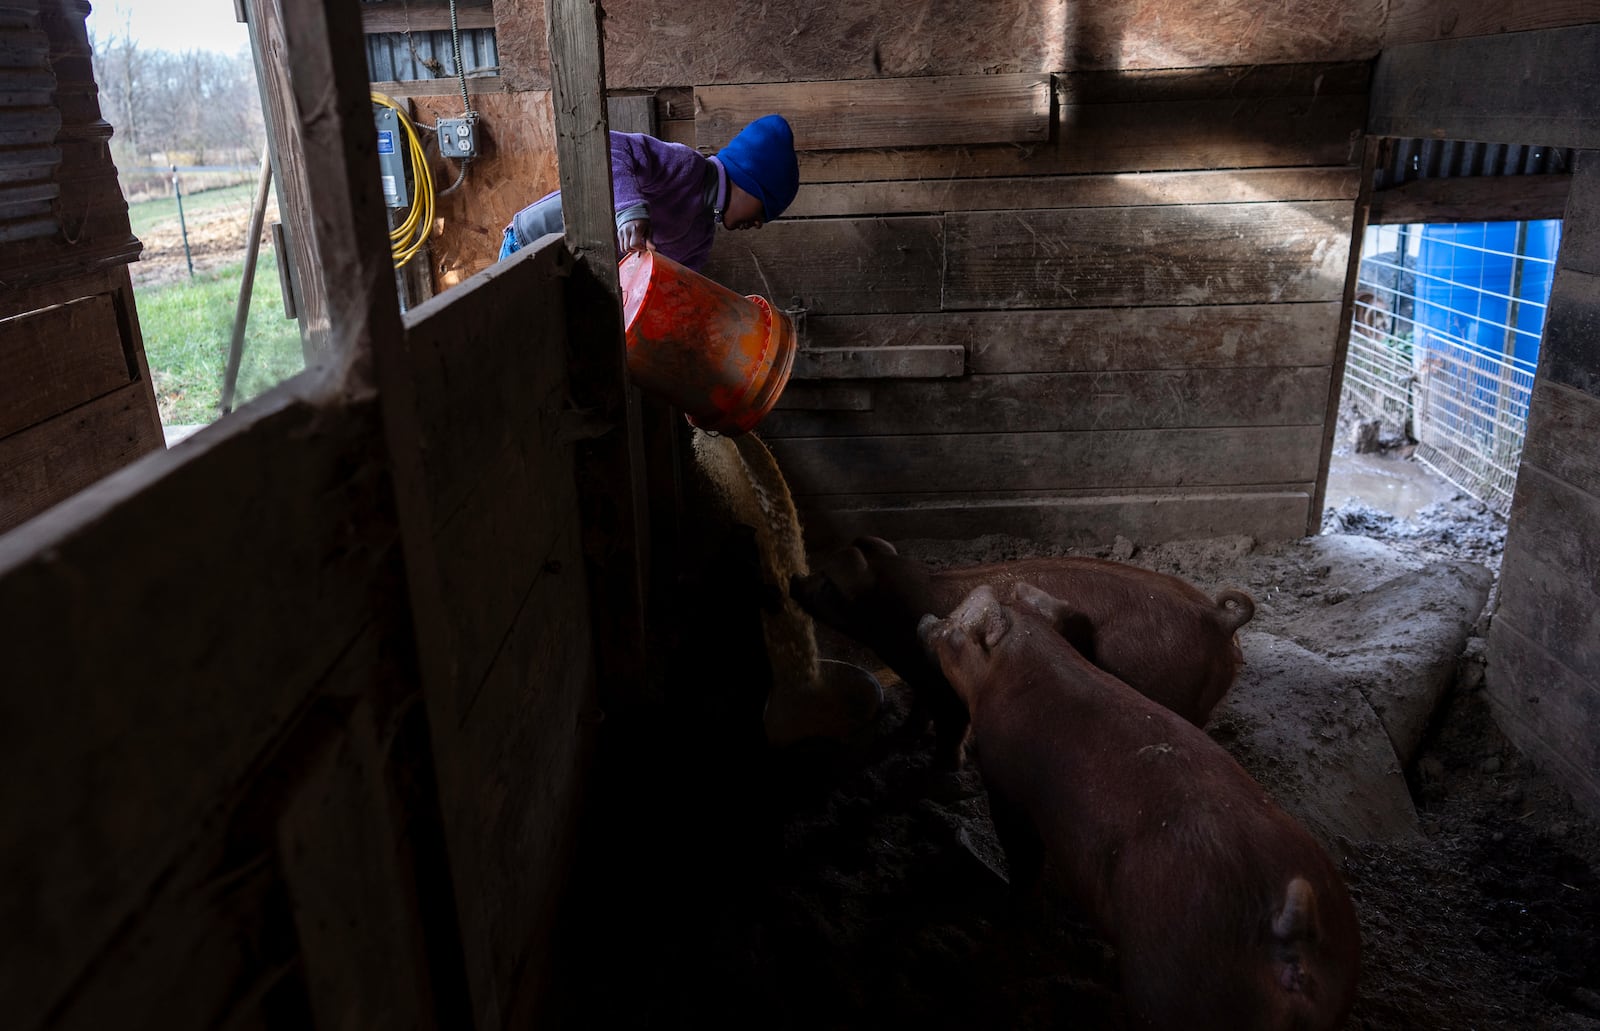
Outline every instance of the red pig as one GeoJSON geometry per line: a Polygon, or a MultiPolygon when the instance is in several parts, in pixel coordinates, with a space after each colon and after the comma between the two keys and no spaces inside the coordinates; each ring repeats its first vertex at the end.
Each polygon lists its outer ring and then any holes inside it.
{"type": "Polygon", "coordinates": [[[1202,731],[1085,660],[1061,631],[1082,618],[1074,607],[1021,582],[1010,589],[1005,606],[990,586],[979,586],[947,619],[924,618],[921,637],[971,714],[973,754],[990,796],[992,815],[1011,862],[1013,889],[1024,891],[1046,865],[1117,950],[1122,988],[1134,1027],[1191,1031],[1318,1031],[1341,1027],[1355,998],[1360,948],[1358,922],[1346,888],[1327,854],[1226,752],[1202,731]]]}
{"type": "Polygon", "coordinates": [[[977,586],[987,584],[1002,592],[1022,581],[1058,597],[1069,598],[1083,620],[1074,622],[1071,642],[1087,659],[1196,725],[1203,725],[1233,682],[1242,658],[1234,633],[1254,616],[1253,600],[1240,590],[1226,589],[1213,600],[1187,582],[1171,576],[1111,561],[1083,557],[1042,558],[938,571],[898,554],[892,543],[865,536],[820,560],[811,574],[791,578],[790,593],[811,616],[869,646],[909,685],[916,700],[910,725],[920,730],[931,716],[937,729],[936,762],[942,768],[955,769],[968,714],[917,640],[917,623],[924,614],[946,615],[977,586]]]}

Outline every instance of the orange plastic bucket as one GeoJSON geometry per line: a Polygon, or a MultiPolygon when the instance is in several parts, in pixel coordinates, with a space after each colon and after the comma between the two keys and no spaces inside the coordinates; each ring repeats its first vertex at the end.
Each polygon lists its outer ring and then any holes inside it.
{"type": "Polygon", "coordinates": [[[793,322],[761,297],[742,296],[658,253],[647,251],[630,253],[619,266],[630,377],[641,389],[664,398],[684,411],[695,426],[729,435],[743,434],[756,426],[774,406],[789,378],[797,348],[793,322]]]}

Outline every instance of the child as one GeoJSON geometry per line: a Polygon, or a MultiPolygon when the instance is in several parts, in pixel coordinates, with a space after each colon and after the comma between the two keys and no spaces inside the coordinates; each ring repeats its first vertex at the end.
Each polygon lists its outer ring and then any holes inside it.
{"type": "MultiPolygon", "coordinates": [[[[729,229],[756,228],[781,216],[798,191],[798,166],[791,127],[781,115],[767,115],[747,125],[716,155],[708,159],[686,145],[661,141],[646,134],[609,133],[619,250],[623,254],[652,248],[698,272],[709,258],[717,221],[729,229]]],[[[563,231],[559,192],[554,192],[519,212],[504,231],[501,260],[548,233],[563,231]]]]}

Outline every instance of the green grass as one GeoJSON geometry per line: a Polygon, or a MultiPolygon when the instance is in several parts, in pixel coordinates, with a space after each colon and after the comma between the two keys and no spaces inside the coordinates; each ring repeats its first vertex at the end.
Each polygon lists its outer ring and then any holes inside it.
{"type": "MultiPolygon", "coordinates": [[[[256,187],[248,184],[211,189],[191,194],[185,191],[183,198],[185,219],[221,208],[234,208],[247,214],[255,199],[256,187]]],[[[175,196],[136,202],[129,205],[129,216],[133,234],[138,238],[159,222],[178,219],[177,201],[175,196]]]]}
{"type": "MultiPolygon", "coordinates": [[[[243,269],[243,262],[192,279],[136,292],[136,303],[145,348],[163,425],[208,423],[218,418],[221,389],[243,269]]],[[[284,318],[275,256],[269,248],[261,253],[256,273],[234,409],[303,369],[303,358],[297,321],[284,318]]]]}

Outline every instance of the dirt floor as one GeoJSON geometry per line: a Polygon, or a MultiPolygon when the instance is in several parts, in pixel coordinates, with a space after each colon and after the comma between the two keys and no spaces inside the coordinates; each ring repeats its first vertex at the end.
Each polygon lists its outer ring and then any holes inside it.
{"type": "MultiPolygon", "coordinates": [[[[176,216],[157,222],[138,236],[144,247],[139,260],[129,267],[136,290],[153,288],[188,279],[188,263],[184,249],[183,227],[187,227],[189,251],[197,275],[242,262],[246,252],[250,210],[248,201],[218,209],[187,212],[182,226],[176,216]]],[[[270,196],[263,223],[264,228],[278,219],[276,198],[270,196]]],[[[271,247],[268,230],[263,228],[261,247],[271,247]]]]}
{"type": "MultiPolygon", "coordinates": [[[[885,704],[869,734],[852,746],[814,745],[779,751],[729,744],[760,721],[746,685],[704,670],[738,669],[736,658],[696,647],[694,706],[668,705],[682,716],[613,727],[610,770],[625,772],[596,792],[601,829],[591,829],[571,910],[567,1016],[581,1026],[792,1028],[1117,1028],[1123,1026],[1113,954],[1064,901],[1047,899],[1021,922],[1007,916],[1005,869],[975,771],[952,789],[929,774],[932,734],[896,734],[909,704],[903,688],[871,653],[825,631],[822,651],[872,669],[885,688],[885,704]]],[[[1495,730],[1482,686],[1484,616],[1468,612],[1450,640],[1437,713],[1418,727],[1410,764],[1387,760],[1394,820],[1368,840],[1352,839],[1312,820],[1345,872],[1361,918],[1365,951],[1360,998],[1349,1026],[1361,1029],[1600,1029],[1600,830],[1495,730]]],[[[1429,579],[1473,569],[1435,564],[1453,558],[1497,569],[1503,525],[1476,503],[1457,494],[1402,520],[1356,500],[1327,511],[1325,536],[1265,545],[1243,537],[1146,546],[1126,540],[1097,553],[1187,577],[1209,591],[1235,585],[1252,593],[1259,608],[1242,638],[1248,669],[1208,730],[1292,811],[1316,812],[1316,764],[1342,755],[1326,728],[1300,750],[1264,755],[1258,728],[1294,702],[1289,687],[1320,684],[1309,665],[1345,677],[1370,658],[1350,651],[1348,613],[1371,597],[1389,628],[1361,632],[1379,640],[1383,669],[1398,670],[1406,636],[1438,608],[1430,592],[1480,605],[1487,574],[1472,588],[1429,588],[1429,579]]],[[[941,566],[1063,552],[1035,542],[995,537],[963,542],[901,541],[902,550],[941,566]]],[[[727,598],[729,619],[753,602],[727,598]]]]}

